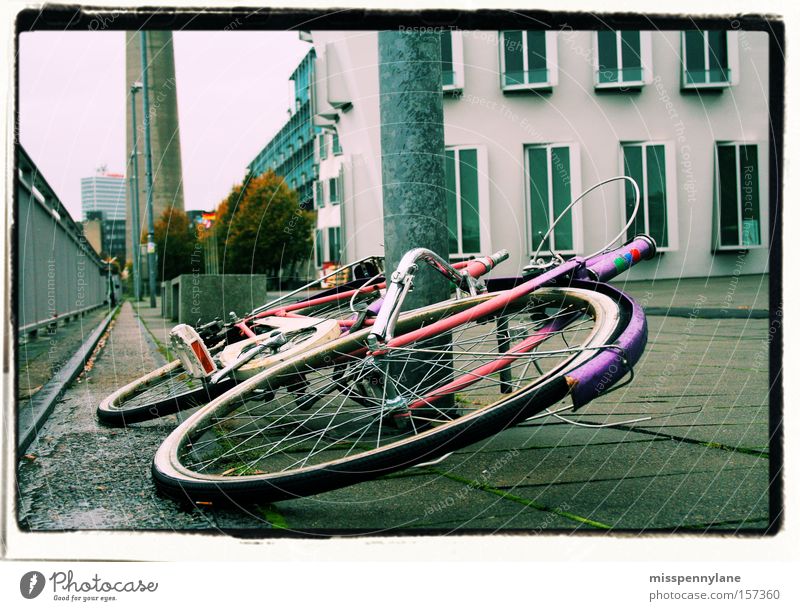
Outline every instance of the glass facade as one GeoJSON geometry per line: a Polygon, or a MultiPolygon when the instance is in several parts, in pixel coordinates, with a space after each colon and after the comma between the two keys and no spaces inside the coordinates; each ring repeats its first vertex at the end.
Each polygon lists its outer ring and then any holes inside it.
{"type": "Polygon", "coordinates": [[[271,169],[278,175],[283,177],[288,185],[295,183],[301,202],[309,202],[313,199],[314,155],[314,138],[321,131],[313,123],[311,92],[314,75],[314,53],[313,48],[303,59],[290,78],[294,82],[295,98],[295,111],[280,130],[251,162],[249,166],[252,175],[259,175],[271,169]]]}

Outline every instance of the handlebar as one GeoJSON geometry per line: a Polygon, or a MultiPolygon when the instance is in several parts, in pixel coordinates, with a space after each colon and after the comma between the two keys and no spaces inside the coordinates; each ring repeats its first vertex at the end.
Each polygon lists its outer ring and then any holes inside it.
{"type": "Polygon", "coordinates": [[[616,249],[603,253],[595,255],[585,261],[585,273],[589,279],[600,282],[604,282],[616,276],[625,271],[641,260],[647,260],[655,257],[657,246],[655,242],[649,235],[640,234],[624,245],[616,249]]]}
{"type": "Polygon", "coordinates": [[[417,261],[423,261],[450,280],[458,289],[475,295],[477,291],[476,279],[490,271],[497,265],[509,257],[509,252],[505,249],[488,256],[473,260],[460,270],[456,269],[440,256],[429,249],[419,248],[408,251],[403,257],[391,277],[391,281],[387,289],[383,304],[368,338],[368,343],[373,346],[377,346],[379,342],[385,342],[390,340],[406,294],[411,290],[414,275],[418,269],[417,261]]]}

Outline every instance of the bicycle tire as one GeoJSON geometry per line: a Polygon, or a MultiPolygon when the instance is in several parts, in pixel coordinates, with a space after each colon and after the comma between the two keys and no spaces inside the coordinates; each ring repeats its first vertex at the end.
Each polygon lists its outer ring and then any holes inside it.
{"type": "Polygon", "coordinates": [[[175,360],[162,367],[151,372],[122,387],[104,399],[97,408],[98,419],[107,425],[123,426],[168,415],[204,404],[228,390],[233,386],[232,382],[225,380],[213,387],[207,387],[182,370],[180,360],[175,360]]]}
{"type": "MultiPolygon", "coordinates": [[[[380,446],[380,429],[386,417],[381,403],[377,447],[351,454],[352,447],[343,457],[281,471],[264,471],[260,468],[227,468],[228,462],[219,463],[215,472],[203,471],[191,460],[208,460],[192,455],[216,445],[228,447],[226,458],[253,460],[245,448],[231,445],[238,436],[250,435],[251,430],[245,430],[247,413],[237,414],[236,409],[263,397],[271,397],[262,405],[273,404],[282,387],[287,398],[298,371],[319,370],[324,363],[330,364],[364,343],[369,331],[365,330],[335,341],[327,346],[266,371],[219,397],[179,426],[162,444],[154,458],[152,472],[157,487],[168,496],[193,500],[240,502],[272,502],[315,494],[357,483],[428,461],[486,438],[538,413],[568,396],[570,385],[567,374],[597,354],[596,347],[607,345],[625,329],[627,317],[623,315],[617,302],[602,293],[581,289],[550,288],[537,291],[524,299],[546,304],[549,300],[567,304],[567,309],[579,302],[594,323],[583,344],[564,357],[544,356],[559,359],[557,364],[532,383],[522,385],[523,376],[517,389],[496,401],[477,407],[419,431],[414,427],[409,436],[380,446]],[[239,427],[218,432],[216,421],[239,427]]],[[[461,311],[493,296],[486,296],[442,303],[401,316],[397,323],[398,335],[461,311]]],[[[330,384],[349,383],[333,366],[330,384]]],[[[294,429],[313,430],[313,413],[294,429]]],[[[327,440],[326,450],[340,444],[335,435],[344,434],[344,429],[327,440]]],[[[278,456],[277,450],[270,460],[291,457],[290,446],[278,456]]],[[[519,303],[516,314],[529,315],[526,303],[519,303]]],[[[320,434],[320,440],[335,427],[332,418],[327,429],[320,434]]],[[[263,435],[265,429],[257,426],[252,436],[263,435]]],[[[368,367],[367,358],[353,364],[368,367]]],[[[314,456],[319,440],[307,456],[314,456]]],[[[461,407],[461,400],[455,392],[455,402],[461,407]]],[[[435,390],[431,402],[440,399],[435,390]]],[[[496,383],[487,375],[487,385],[496,383]]],[[[295,411],[304,408],[298,400],[295,411]]],[[[493,321],[471,321],[478,325],[493,321]]],[[[300,439],[309,433],[297,433],[300,439]]],[[[353,416],[354,421],[364,416],[353,416]]]]}

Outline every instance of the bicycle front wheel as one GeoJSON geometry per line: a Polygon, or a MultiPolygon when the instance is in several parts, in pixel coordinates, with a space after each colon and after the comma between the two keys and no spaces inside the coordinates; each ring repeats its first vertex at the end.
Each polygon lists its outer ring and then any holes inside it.
{"type": "MultiPolygon", "coordinates": [[[[354,333],[262,373],[221,396],[178,427],[164,442],[154,458],[153,474],[158,487],[169,495],[197,500],[274,501],[322,492],[363,481],[424,462],[488,437],[557,403],[569,393],[568,372],[591,358],[626,327],[616,302],[603,294],[583,289],[542,289],[513,302],[488,317],[464,322],[443,335],[424,339],[375,357],[366,356],[367,330],[354,333]]],[[[463,300],[446,302],[405,314],[396,325],[397,337],[457,314],[494,296],[484,295],[463,300]]]]}

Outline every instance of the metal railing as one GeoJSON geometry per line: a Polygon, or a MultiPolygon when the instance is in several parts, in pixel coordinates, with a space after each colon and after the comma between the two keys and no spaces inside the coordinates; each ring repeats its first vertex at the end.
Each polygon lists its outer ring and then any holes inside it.
{"type": "Polygon", "coordinates": [[[13,261],[13,287],[16,304],[16,327],[18,333],[28,333],[70,317],[76,316],[104,304],[108,298],[108,273],[106,265],[88,243],[83,234],[82,226],[75,222],[28,154],[21,146],[17,146],[17,164],[14,183],[16,206],[14,219],[16,240],[13,261]]]}

